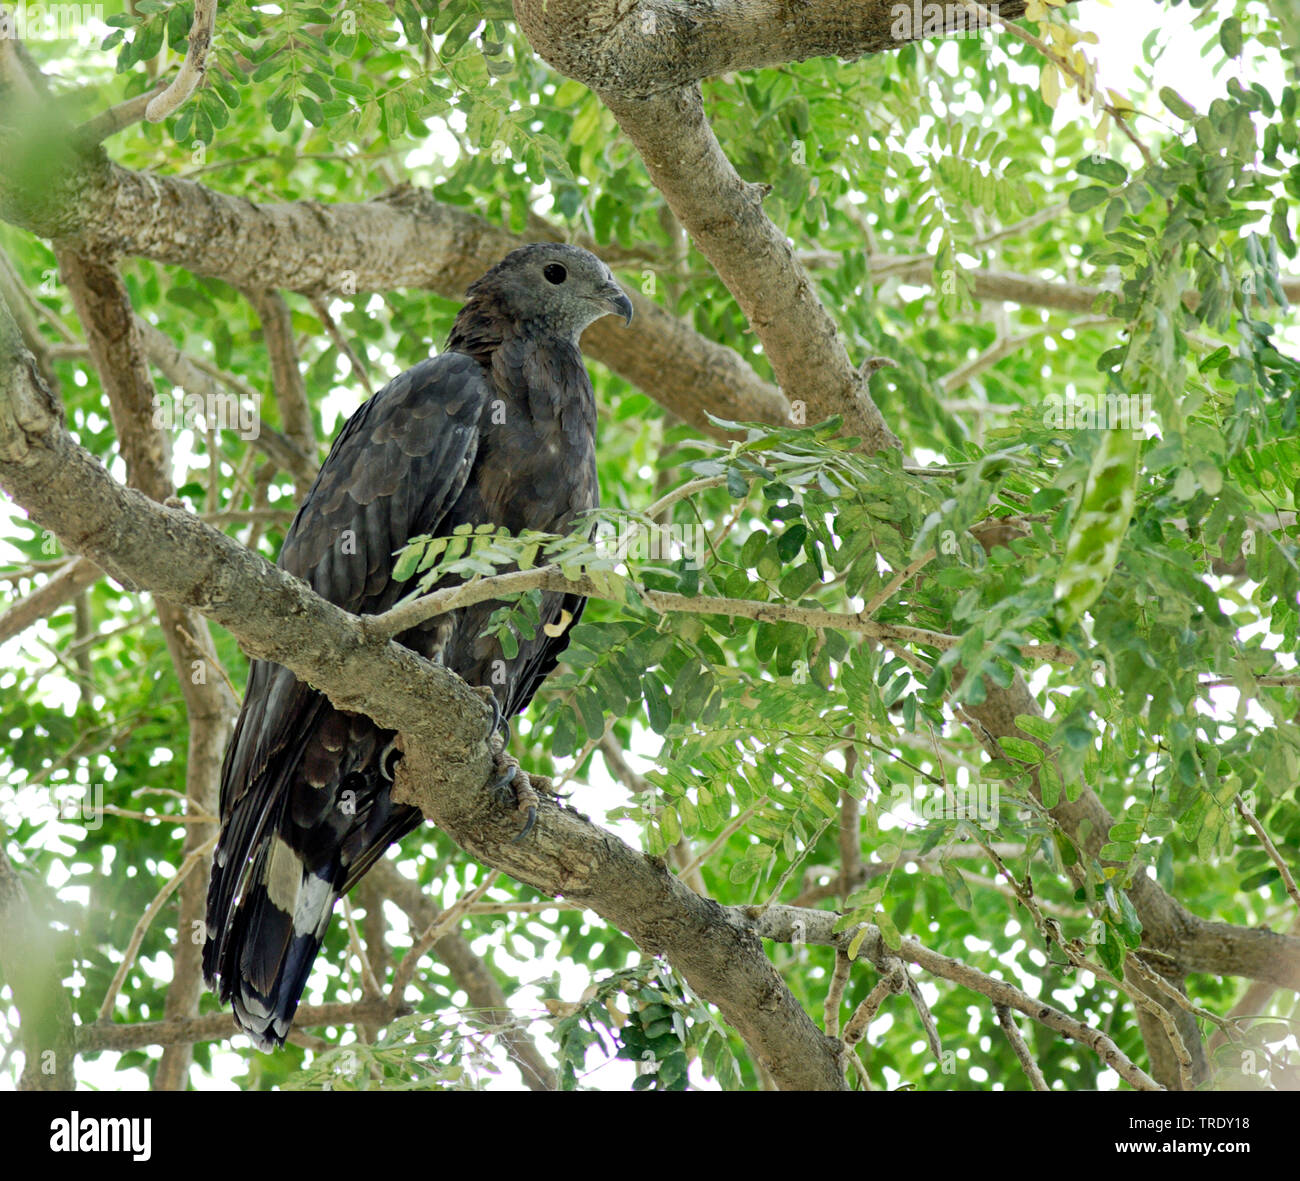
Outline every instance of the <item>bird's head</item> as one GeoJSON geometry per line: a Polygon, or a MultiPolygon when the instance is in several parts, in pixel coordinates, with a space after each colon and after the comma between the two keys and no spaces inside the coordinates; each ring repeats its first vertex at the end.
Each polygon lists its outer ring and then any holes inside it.
{"type": "Polygon", "coordinates": [[[589,324],[607,314],[617,314],[630,324],[633,312],[629,298],[616,281],[609,267],[592,253],[575,246],[559,243],[533,243],[512,251],[466,291],[471,302],[489,301],[513,320],[575,342],[589,324]]]}

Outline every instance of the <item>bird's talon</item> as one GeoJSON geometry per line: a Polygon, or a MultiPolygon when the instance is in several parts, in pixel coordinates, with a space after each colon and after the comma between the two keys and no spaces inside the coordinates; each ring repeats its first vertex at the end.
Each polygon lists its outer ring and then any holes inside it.
{"type": "Polygon", "coordinates": [[[504,744],[508,745],[511,739],[511,730],[508,719],[502,710],[496,696],[488,686],[477,686],[474,690],[492,710],[492,719],[489,727],[488,736],[489,740],[501,733],[504,737],[504,744]]]}
{"type": "Polygon", "coordinates": [[[517,842],[525,838],[532,830],[535,825],[539,803],[539,797],[528,775],[522,771],[517,761],[508,755],[500,755],[498,761],[498,775],[488,786],[493,799],[499,806],[526,813],[524,828],[512,841],[517,842]]]}
{"type": "Polygon", "coordinates": [[[518,764],[512,761],[506,761],[495,779],[488,785],[488,789],[495,802],[502,807],[511,807],[515,805],[517,797],[515,791],[511,785],[520,769],[518,764]]]}
{"type": "Polygon", "coordinates": [[[525,839],[534,827],[537,814],[537,807],[527,806],[527,817],[523,828],[517,836],[512,839],[511,843],[518,843],[525,839]]]}

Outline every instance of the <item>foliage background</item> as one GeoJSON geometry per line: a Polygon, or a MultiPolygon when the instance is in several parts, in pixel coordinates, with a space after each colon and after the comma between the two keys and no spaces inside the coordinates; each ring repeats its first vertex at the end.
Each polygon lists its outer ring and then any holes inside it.
{"type": "MultiPolygon", "coordinates": [[[[708,439],[596,364],[603,501],[634,514],[687,478],[731,474],[672,510],[714,540],[703,571],[664,562],[638,576],[664,590],[857,611],[931,545],[941,550],[922,579],[896,590],[874,618],[961,636],[949,654],[918,644],[901,654],[848,632],[592,601],[566,661],[517,729],[514,750],[526,766],[596,786],[575,798],[659,855],[680,840],[674,863],[723,904],[801,899],[920,939],[1100,1025],[1134,1059],[1144,1053],[1131,1009],[1107,982],[1064,963],[972,844],[977,825],[924,811],[938,782],[997,784],[1002,804],[992,840],[1061,928],[1111,973],[1138,939],[1134,916],[1099,869],[1094,887],[1113,904],[1099,923],[1060,874],[1072,851],[1028,800],[1021,763],[1043,759],[1030,743],[991,767],[957,708],[1022,669],[1046,709],[1061,793],[1088,783],[1120,821],[1106,856],[1157,879],[1195,913],[1242,926],[1287,925],[1294,916],[1276,866],[1231,807],[1244,796],[1290,860],[1300,843],[1295,685],[1255,682],[1294,669],[1297,591],[1296,335],[1278,277],[1295,259],[1297,44],[1294,17],[1247,2],[1142,8],[1206,47],[1206,89],[1171,96],[1140,80],[1110,96],[1153,157],[1149,167],[1108,117],[1076,105],[1035,49],[1008,38],[921,42],[852,63],[821,59],[707,81],[705,111],[743,178],[772,186],[764,206],[807,265],[852,357],[892,357],[870,389],[908,454],[948,472],[929,476],[854,454],[828,432],[755,430],[745,451],[708,439]],[[1149,398],[1159,425],[1142,439],[1135,514],[1104,592],[1083,626],[1053,627],[1054,588],[1102,432],[1060,429],[1043,412],[1044,396],[1110,392],[1149,398]],[[1046,299],[994,303],[976,292],[979,269],[1048,279],[1046,299]],[[840,893],[841,818],[860,808],[864,880],[840,893]],[[989,516],[1027,515],[1027,534],[986,555],[967,530],[989,516]],[[631,794],[595,748],[605,735],[648,776],[631,794]],[[1071,667],[1040,664],[1020,648],[1058,642],[1079,657],[1071,667]],[[1116,302],[1087,311],[1049,293],[1105,288],[1116,302]]],[[[504,3],[251,5],[222,5],[208,86],[163,125],[135,124],[108,144],[124,168],[184,176],[255,201],[363,201],[406,181],[521,234],[550,229],[596,243],[625,281],[772,377],[757,339],[705,259],[694,251],[600,99],[536,58],[504,3]]],[[[103,814],[100,827],[55,818],[52,801],[95,794],[119,809],[176,814],[185,786],[184,703],[148,598],[104,581],[7,648],[0,680],[0,816],[29,890],[54,924],[77,1019],[93,1021],[139,917],[178,866],[182,826],[103,814]]],[[[749,1053],[674,976],[619,933],[568,909],[507,910],[540,896],[501,878],[488,891],[504,910],[466,915],[461,924],[571,1085],[607,1085],[606,1057],[655,1058],[641,1085],[702,1085],[763,1086],[749,1053]]],[[[415,1009],[377,1045],[262,1055],[199,1042],[192,1086],[512,1085],[512,1070],[436,960],[415,973],[415,1009]]],[[[870,1028],[861,1057],[872,1084],[942,1089],[1026,1086],[1011,1050],[971,993],[926,984],[949,1062],[931,1060],[914,1014],[897,999],[870,1028]]],[[[278,426],[259,321],[243,294],[220,282],[133,258],[123,268],[134,306],[181,347],[260,391],[268,425],[278,426]]],[[[142,90],[185,46],[192,6],[139,0],[98,47],[85,38],[31,43],[75,121],[142,90]]],[[[459,305],[424,290],[333,296],[328,309],[376,387],[441,344],[459,305]]],[[[178,496],[196,513],[246,512],[262,457],[233,431],[175,433],[178,496]]],[[[330,439],[362,397],[355,375],[310,301],[288,295],[318,438],[330,439]]],[[[161,1014],[177,930],[174,896],[150,925],[113,1011],[117,1022],[149,1021],[161,1014]]],[[[482,884],[484,871],[430,825],[402,844],[400,868],[446,904],[482,884]]],[[[0,247],[50,316],[49,341],[74,344],[78,332],[46,242],[0,223],[0,247]]],[[[57,363],[69,424],[78,439],[122,476],[94,369],[71,347],[57,363]]],[[[1117,1085],[1090,1052],[1034,1026],[1030,1045],[1051,1085],[1077,1090],[1117,1085]]],[[[836,960],[828,947],[774,947],[786,984],[819,1019],[836,960]]],[[[14,512],[3,547],[16,599],[63,555],[14,512]]],[[[360,984],[344,921],[335,921],[308,993],[313,1001],[352,1000],[360,984]]],[[[153,1049],[83,1058],[78,1075],[106,1087],[141,1086],[159,1054],[153,1049]]],[[[275,520],[225,525],[273,560],[296,495],[283,471],[268,487],[275,520]]],[[[1073,8],[1030,24],[1064,51],[1108,55],[1072,34],[1073,8]]],[[[1226,1014],[1246,982],[1193,976],[1190,997],[1226,1014]]],[[[248,662],[219,629],[218,656],[239,689],[248,662]]],[[[1276,1024],[1249,1036],[1265,1059],[1290,1045],[1276,1024]]],[[[847,1014],[876,983],[858,969],[843,994],[847,1014]]],[[[1223,1076],[1222,1085],[1283,1085],[1282,1072],[1223,1076]]],[[[394,954],[411,945],[405,917],[388,908],[394,954]]],[[[1163,28],[1142,28],[1144,64],[1159,58],[1163,28]]],[[[1295,1017],[1283,993],[1273,1015],[1295,1017]]]]}

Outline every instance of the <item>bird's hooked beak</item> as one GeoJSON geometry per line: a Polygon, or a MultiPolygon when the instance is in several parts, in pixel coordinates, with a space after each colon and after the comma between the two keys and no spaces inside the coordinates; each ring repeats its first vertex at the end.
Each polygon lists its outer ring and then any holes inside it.
{"type": "Polygon", "coordinates": [[[625,320],[625,326],[629,325],[633,317],[633,306],[627,294],[615,283],[611,283],[600,290],[600,298],[604,306],[608,308],[610,313],[619,315],[625,320]]]}

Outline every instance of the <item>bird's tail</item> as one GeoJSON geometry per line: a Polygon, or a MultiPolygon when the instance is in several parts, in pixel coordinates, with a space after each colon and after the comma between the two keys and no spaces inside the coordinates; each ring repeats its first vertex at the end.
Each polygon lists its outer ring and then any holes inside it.
{"type": "Polygon", "coordinates": [[[272,832],[259,841],[241,882],[231,888],[225,877],[245,867],[216,864],[208,901],[207,937],[203,962],[205,978],[223,1002],[230,1000],[237,1023],[261,1051],[268,1052],[283,1044],[291,1025],[309,974],[328,927],[332,911],[340,892],[332,880],[306,869],[301,858],[278,833],[272,832]]]}

